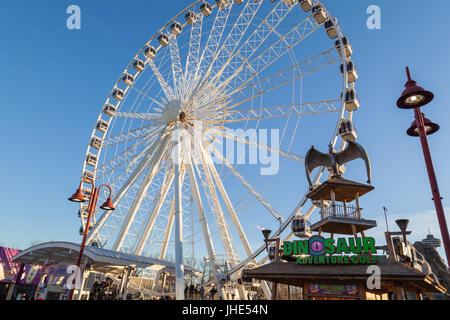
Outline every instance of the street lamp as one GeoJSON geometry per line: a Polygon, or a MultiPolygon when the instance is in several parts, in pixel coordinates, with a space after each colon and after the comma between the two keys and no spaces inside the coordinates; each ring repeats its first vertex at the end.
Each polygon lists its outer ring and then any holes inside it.
{"type": "MultiPolygon", "coordinates": [[[[109,196],[106,201],[100,208],[106,211],[110,211],[115,210],[111,197],[112,193],[112,189],[107,185],[102,185],[98,188],[96,188],[93,180],[89,179],[83,179],[80,183],[80,185],[76,192],[67,200],[78,203],[83,203],[87,201],[83,194],[82,189],[82,183],[88,183],[92,185],[93,191],[89,197],[88,212],[88,216],[85,227],[84,234],[80,249],[79,256],[77,262],[77,267],[80,268],[82,258],[89,228],[91,218],[94,212],[97,205],[98,198],[99,192],[101,188],[105,187],[109,189],[109,196]]],[[[69,296],[69,300],[73,300],[74,288],[72,288],[69,296]]]]}
{"type": "MultiPolygon", "coordinates": [[[[269,259],[271,254],[269,250],[269,248],[268,244],[272,242],[272,243],[275,242],[275,246],[274,259],[276,262],[280,261],[280,251],[279,253],[280,245],[281,241],[279,237],[271,239],[270,240],[270,235],[272,231],[267,229],[263,229],[262,231],[264,238],[265,243],[266,245],[266,249],[268,253],[269,259]]],[[[277,300],[277,290],[278,284],[277,282],[273,282],[272,286],[271,299],[273,300],[277,300]]]]}
{"type": "Polygon", "coordinates": [[[447,258],[447,263],[450,267],[450,243],[449,234],[444,211],[436,177],[433,165],[431,154],[428,143],[427,136],[436,133],[441,127],[425,117],[420,108],[431,102],[434,98],[434,94],[418,86],[416,81],[412,80],[408,66],[406,69],[408,80],[405,86],[406,88],[397,102],[397,106],[401,109],[414,109],[415,117],[415,121],[406,133],[410,136],[420,137],[422,147],[431,187],[435,206],[447,258]]]}

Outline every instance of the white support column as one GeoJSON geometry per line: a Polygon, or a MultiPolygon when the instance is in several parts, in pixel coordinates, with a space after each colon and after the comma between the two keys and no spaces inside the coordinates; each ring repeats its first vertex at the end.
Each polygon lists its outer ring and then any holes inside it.
{"type": "MultiPolygon", "coordinates": [[[[182,207],[182,193],[181,170],[181,147],[180,138],[178,135],[177,139],[178,143],[176,147],[178,149],[175,153],[176,155],[176,159],[174,159],[175,165],[175,280],[176,300],[185,300],[184,291],[185,286],[184,279],[184,267],[183,244],[183,227],[182,214],[183,216],[182,207]]],[[[179,129],[179,125],[177,123],[176,128],[179,129]]]]}
{"type": "Polygon", "coordinates": [[[193,167],[192,163],[187,166],[191,184],[191,188],[196,206],[200,224],[202,229],[203,236],[206,246],[210,263],[209,262],[211,272],[212,272],[220,295],[223,299],[223,291],[221,287],[221,282],[220,276],[215,265],[215,251],[205,213],[198,186],[197,181],[193,167]]]}
{"type": "Polygon", "coordinates": [[[82,296],[82,292],[83,292],[85,285],[87,277],[88,279],[89,273],[87,272],[83,272],[82,275],[82,282],[80,288],[76,297],[76,300],[80,300],[82,296]]]}

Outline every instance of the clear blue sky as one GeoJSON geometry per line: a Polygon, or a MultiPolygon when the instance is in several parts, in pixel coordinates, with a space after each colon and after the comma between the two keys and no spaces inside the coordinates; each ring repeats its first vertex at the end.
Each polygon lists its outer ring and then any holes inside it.
{"type": "MultiPolygon", "coordinates": [[[[30,1],[12,1],[0,0],[0,34],[2,42],[0,49],[0,86],[2,95],[0,125],[2,156],[0,160],[1,175],[0,196],[0,243],[23,249],[29,246],[30,242],[56,240],[79,241],[79,223],[74,206],[66,199],[73,192],[79,178],[83,159],[92,128],[108,93],[126,65],[147,40],[164,24],[187,5],[185,0],[159,1],[91,1],[56,1],[52,0],[30,1]],[[82,12],[82,30],[72,31],[66,29],[66,8],[72,4],[80,5],[82,12]]],[[[359,131],[359,141],[367,148],[372,160],[375,191],[363,200],[368,217],[379,220],[378,234],[385,229],[382,207],[389,207],[390,227],[394,228],[393,218],[402,217],[412,219],[413,241],[426,237],[428,226],[436,237],[440,237],[419,140],[408,137],[405,132],[413,120],[413,112],[396,109],[395,103],[403,88],[406,78],[404,67],[409,64],[414,78],[424,87],[435,92],[436,98],[424,111],[427,116],[441,125],[441,131],[429,139],[445,208],[450,207],[450,172],[448,140],[450,136],[450,93],[448,82],[450,74],[450,44],[447,33],[448,23],[445,14],[450,11],[450,2],[446,0],[433,0],[425,7],[417,0],[350,0],[340,1],[324,0],[325,5],[337,16],[342,27],[351,39],[360,76],[357,86],[363,107],[354,115],[359,131]],[[366,26],[366,8],[372,4],[380,5],[382,12],[382,30],[369,30],[366,26]]],[[[261,239],[255,230],[251,235],[251,243],[258,244],[261,239]]],[[[299,168],[298,178],[304,179],[303,168],[299,168]]],[[[297,195],[303,195],[305,190],[297,190],[297,195]]],[[[325,140],[321,149],[326,147],[325,140]]]]}

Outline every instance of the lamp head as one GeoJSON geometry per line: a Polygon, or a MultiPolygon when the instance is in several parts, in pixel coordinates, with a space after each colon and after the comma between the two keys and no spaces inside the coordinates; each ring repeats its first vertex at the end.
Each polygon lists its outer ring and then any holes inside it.
{"type": "Polygon", "coordinates": [[[108,211],[113,211],[115,210],[114,206],[112,202],[112,200],[109,196],[107,200],[100,208],[103,210],[108,211]]]}
{"type": "Polygon", "coordinates": [[[272,231],[267,229],[263,229],[262,232],[265,239],[266,240],[268,240],[272,231]]]}
{"type": "Polygon", "coordinates": [[[68,199],[70,201],[79,203],[86,202],[86,200],[81,189],[79,187],[76,192],[68,199]]]}
{"type": "Polygon", "coordinates": [[[417,82],[411,79],[409,68],[406,68],[408,80],[405,86],[406,87],[401,96],[398,100],[397,103],[398,108],[403,109],[412,109],[424,106],[431,102],[434,98],[434,94],[432,92],[428,91],[417,85],[417,82]]]}
{"type": "MultiPolygon", "coordinates": [[[[423,115],[424,121],[425,131],[427,136],[435,133],[440,130],[440,126],[438,124],[434,123],[423,115]]],[[[411,125],[411,127],[407,130],[407,134],[410,136],[414,137],[418,137],[420,136],[418,127],[416,121],[414,121],[411,125]]]]}
{"type": "Polygon", "coordinates": [[[401,231],[401,232],[405,233],[408,227],[410,221],[407,219],[398,219],[400,220],[396,220],[396,224],[397,224],[401,231]]]}

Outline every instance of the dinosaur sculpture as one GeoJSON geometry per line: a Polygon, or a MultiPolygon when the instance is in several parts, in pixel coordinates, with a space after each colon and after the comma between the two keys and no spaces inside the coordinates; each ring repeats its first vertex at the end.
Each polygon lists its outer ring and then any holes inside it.
{"type": "Polygon", "coordinates": [[[305,163],[306,172],[311,191],[314,187],[310,175],[313,170],[318,167],[327,167],[333,173],[332,177],[340,177],[339,167],[347,163],[357,159],[361,159],[365,161],[368,180],[369,185],[371,182],[371,167],[369,157],[363,146],[355,142],[348,141],[347,147],[342,152],[336,152],[331,144],[329,147],[329,153],[327,154],[317,151],[313,146],[306,155],[305,163]]]}

